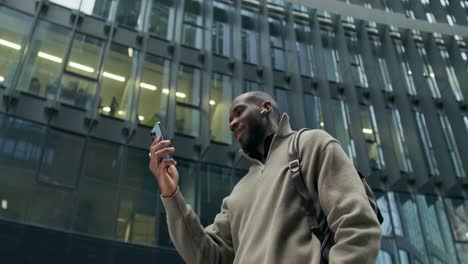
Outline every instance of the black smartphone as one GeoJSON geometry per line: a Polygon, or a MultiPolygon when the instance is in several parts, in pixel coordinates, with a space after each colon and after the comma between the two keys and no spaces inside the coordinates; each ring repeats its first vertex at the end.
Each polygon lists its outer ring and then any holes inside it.
{"type": "MultiPolygon", "coordinates": [[[[165,136],[162,128],[160,122],[157,122],[154,126],[152,130],[151,129],[151,133],[152,143],[157,137],[161,137],[161,140],[165,140],[165,136]]],[[[169,158],[172,158],[172,156],[171,154],[167,154],[163,156],[162,155],[161,160],[169,158]]]]}

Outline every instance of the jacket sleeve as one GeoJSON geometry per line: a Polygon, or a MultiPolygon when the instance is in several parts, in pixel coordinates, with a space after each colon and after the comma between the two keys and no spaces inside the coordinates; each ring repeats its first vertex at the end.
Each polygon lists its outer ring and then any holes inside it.
{"type": "Polygon", "coordinates": [[[221,211],[215,218],[214,223],[204,229],[200,223],[197,216],[190,206],[186,204],[179,189],[173,196],[168,198],[160,196],[166,210],[168,227],[170,236],[176,248],[186,263],[215,263],[219,264],[232,263],[234,258],[234,252],[233,248],[228,215],[227,200],[223,200],[221,211]]]}
{"type": "Polygon", "coordinates": [[[334,239],[336,243],[331,249],[329,255],[329,263],[376,263],[376,259],[380,248],[381,238],[381,228],[376,215],[369,204],[367,196],[362,183],[351,161],[346,155],[338,142],[327,134],[328,140],[324,141],[321,147],[315,148],[303,148],[302,157],[313,157],[311,162],[308,162],[306,170],[313,171],[318,178],[312,180],[306,179],[307,185],[318,191],[318,198],[321,208],[327,217],[327,222],[330,228],[335,234],[334,239]]]}

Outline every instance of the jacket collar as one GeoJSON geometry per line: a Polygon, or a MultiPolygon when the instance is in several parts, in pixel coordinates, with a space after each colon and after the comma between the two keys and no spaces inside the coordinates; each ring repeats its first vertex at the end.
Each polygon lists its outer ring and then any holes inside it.
{"type": "MultiPolygon", "coordinates": [[[[274,149],[276,140],[276,138],[283,138],[288,136],[294,132],[291,128],[289,121],[289,117],[285,112],[282,116],[278,125],[277,131],[275,132],[268,153],[267,158],[265,162],[267,161],[270,154],[274,149]]],[[[241,155],[251,162],[259,164],[263,164],[260,161],[251,157],[241,149],[239,151],[241,155]]]]}

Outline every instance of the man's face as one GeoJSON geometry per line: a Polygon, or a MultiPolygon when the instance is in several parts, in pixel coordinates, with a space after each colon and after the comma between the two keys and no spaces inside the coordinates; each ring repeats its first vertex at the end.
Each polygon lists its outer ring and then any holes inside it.
{"type": "Polygon", "coordinates": [[[266,131],[266,121],[260,113],[261,107],[251,102],[249,102],[244,98],[237,98],[232,104],[230,110],[230,129],[232,132],[234,137],[239,143],[244,151],[248,153],[256,152],[257,147],[263,142],[266,131]]]}

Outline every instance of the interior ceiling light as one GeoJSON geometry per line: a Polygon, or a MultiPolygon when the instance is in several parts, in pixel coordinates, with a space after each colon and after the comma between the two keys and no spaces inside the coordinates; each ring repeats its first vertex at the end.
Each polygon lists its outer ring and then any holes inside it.
{"type": "Polygon", "coordinates": [[[16,50],[18,50],[22,47],[20,45],[3,39],[0,39],[0,45],[6,46],[7,47],[12,48],[16,50]]]}
{"type": "Polygon", "coordinates": [[[142,82],[140,83],[140,87],[150,90],[154,90],[153,91],[157,90],[157,87],[153,85],[142,82]]]}
{"type": "Polygon", "coordinates": [[[61,58],[50,54],[39,51],[38,54],[39,57],[55,62],[60,63],[63,61],[61,58]]]}
{"type": "Polygon", "coordinates": [[[124,82],[126,79],[122,76],[121,76],[107,72],[104,72],[103,75],[104,77],[112,79],[120,82],[124,82]]]}

